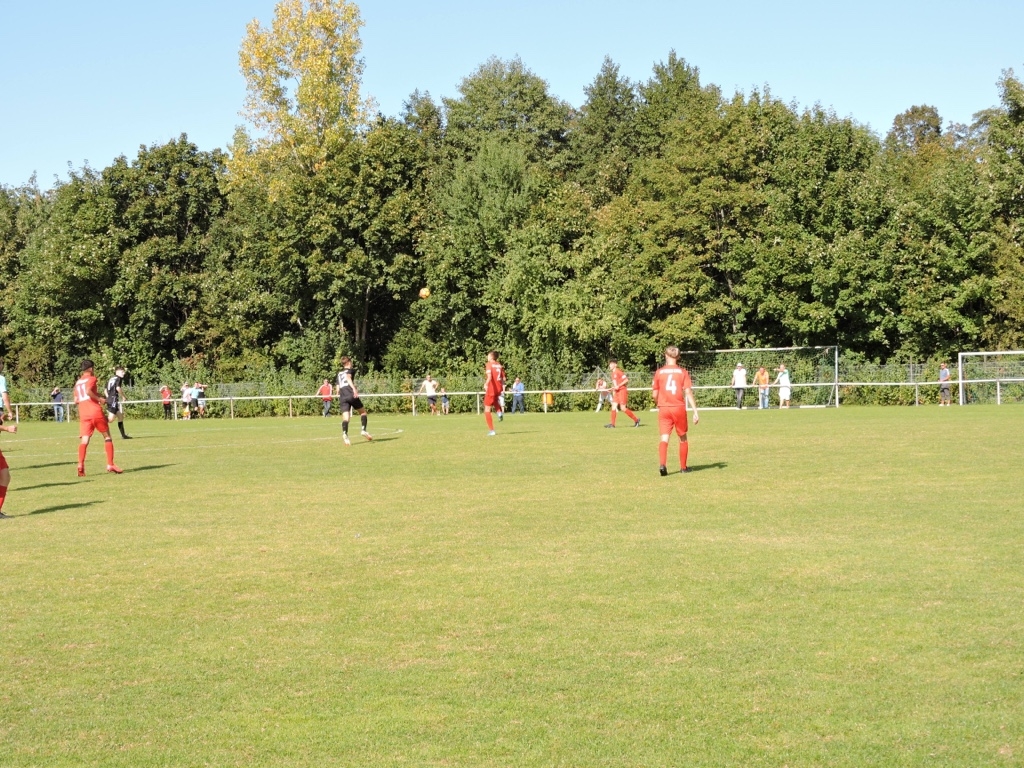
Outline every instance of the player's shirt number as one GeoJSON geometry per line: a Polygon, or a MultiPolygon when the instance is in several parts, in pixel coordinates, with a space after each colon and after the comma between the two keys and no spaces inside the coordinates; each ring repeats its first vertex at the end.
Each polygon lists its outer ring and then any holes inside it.
{"type": "Polygon", "coordinates": [[[676,395],[678,391],[678,387],[675,381],[673,376],[669,376],[666,383],[665,387],[672,395],[676,395]]]}

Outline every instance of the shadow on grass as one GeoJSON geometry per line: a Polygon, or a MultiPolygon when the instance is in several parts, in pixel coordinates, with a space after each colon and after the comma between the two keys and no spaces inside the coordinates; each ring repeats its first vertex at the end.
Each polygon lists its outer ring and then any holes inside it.
{"type": "Polygon", "coordinates": [[[58,505],[39,509],[29,513],[25,516],[37,515],[83,508],[91,506],[102,502],[98,500],[91,501],[58,505]]]}
{"type": "Polygon", "coordinates": [[[178,465],[174,463],[166,463],[168,464],[148,465],[139,467],[127,468],[124,469],[124,474],[162,469],[178,465]]]}
{"type": "Polygon", "coordinates": [[[65,466],[75,466],[75,461],[67,461],[65,462],[56,462],[24,466],[17,466],[13,468],[16,471],[35,469],[58,467],[65,466]]]}
{"type": "Polygon", "coordinates": [[[353,447],[357,446],[391,441],[400,439],[399,434],[394,436],[379,437],[375,437],[370,441],[362,441],[357,443],[353,443],[353,447]]]}
{"type": "Polygon", "coordinates": [[[692,465],[688,468],[693,472],[716,469],[724,469],[729,465],[725,462],[716,462],[714,463],[699,465],[692,465]]]}
{"type": "Polygon", "coordinates": [[[15,487],[15,490],[19,492],[46,488],[77,485],[83,483],[82,479],[77,481],[65,482],[58,482],[44,483],[31,486],[19,487],[15,487]]]}

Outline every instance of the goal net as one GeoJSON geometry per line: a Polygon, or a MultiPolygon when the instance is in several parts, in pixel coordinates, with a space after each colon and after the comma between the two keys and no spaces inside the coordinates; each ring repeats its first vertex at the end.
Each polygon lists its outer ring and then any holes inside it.
{"type": "Polygon", "coordinates": [[[1024,402],[1024,351],[975,351],[959,353],[958,358],[959,400],[960,405],[973,404],[991,404],[1020,403],[1024,402]]]}
{"type": "Polygon", "coordinates": [[[785,365],[789,375],[791,393],[790,404],[794,407],[821,407],[838,405],[838,347],[834,346],[758,348],[681,352],[679,363],[690,371],[699,408],[737,408],[736,392],[732,385],[734,372],[741,363],[746,371],[747,386],[743,399],[743,408],[756,408],[760,405],[755,376],[762,366],[768,374],[771,385],[768,397],[769,407],[780,406],[780,386],[776,384],[780,366],[785,365]]]}

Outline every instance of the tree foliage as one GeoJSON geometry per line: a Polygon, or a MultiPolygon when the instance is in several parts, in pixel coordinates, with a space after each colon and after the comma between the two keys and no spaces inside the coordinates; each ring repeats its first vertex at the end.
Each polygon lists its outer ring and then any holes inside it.
{"type": "Polygon", "coordinates": [[[937,359],[967,348],[1024,345],[1024,86],[1009,69],[999,82],[1000,103],[968,126],[945,126],[934,107],[917,104],[896,117],[886,137],[819,107],[801,110],[764,90],[728,95],[701,80],[699,71],[672,51],[645,82],[631,82],[606,58],[577,110],[559,99],[519,60],[490,59],[462,81],[457,95],[438,102],[416,91],[399,117],[373,116],[361,96],[357,6],[341,0],[283,0],[270,27],[251,24],[239,57],[247,83],[250,131],[239,131],[229,153],[201,151],[183,136],[97,171],[85,167],[48,192],[33,184],[0,190],[0,319],[6,355],[19,376],[39,381],[69,375],[81,354],[124,363],[145,377],[172,364],[203,365],[223,378],[245,378],[274,369],[319,378],[343,351],[394,373],[475,372],[486,348],[499,347],[511,368],[532,383],[548,385],[617,356],[630,366],[652,365],[668,341],[690,349],[752,345],[838,344],[851,356],[880,361],[937,359]]]}

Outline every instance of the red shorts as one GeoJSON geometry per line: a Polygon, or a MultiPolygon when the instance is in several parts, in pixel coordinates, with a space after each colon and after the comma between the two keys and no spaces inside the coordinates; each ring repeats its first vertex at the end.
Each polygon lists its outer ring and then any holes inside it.
{"type": "Polygon", "coordinates": [[[685,407],[674,407],[670,408],[660,408],[658,417],[659,427],[659,433],[662,435],[670,435],[674,427],[677,435],[682,436],[686,434],[688,429],[687,412],[685,407]]]}
{"type": "Polygon", "coordinates": [[[624,386],[623,388],[613,393],[613,403],[623,406],[628,405],[628,391],[624,386]]]}
{"type": "Polygon", "coordinates": [[[10,467],[4,456],[2,452],[0,452],[0,470],[7,469],[10,467]]]}
{"type": "Polygon", "coordinates": [[[82,413],[80,410],[80,436],[85,437],[91,437],[94,431],[99,431],[105,435],[109,433],[109,428],[106,416],[101,410],[94,413],[82,413]]]}
{"type": "Polygon", "coordinates": [[[500,404],[499,398],[499,394],[495,393],[486,393],[484,399],[484,405],[488,407],[498,407],[500,404]]]}

